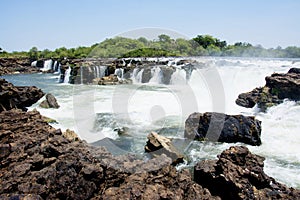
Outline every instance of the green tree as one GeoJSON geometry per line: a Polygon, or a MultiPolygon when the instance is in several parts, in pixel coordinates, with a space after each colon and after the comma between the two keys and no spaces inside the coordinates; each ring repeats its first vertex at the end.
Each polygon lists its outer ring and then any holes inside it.
{"type": "Polygon", "coordinates": [[[33,60],[38,60],[38,48],[37,47],[33,47],[29,50],[28,55],[30,59],[30,60],[35,61],[33,60]]]}

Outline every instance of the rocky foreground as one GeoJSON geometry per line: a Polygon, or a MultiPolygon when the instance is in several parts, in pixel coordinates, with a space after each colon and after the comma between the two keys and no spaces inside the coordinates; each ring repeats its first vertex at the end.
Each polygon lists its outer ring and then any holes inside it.
{"type": "MultiPolygon", "coordinates": [[[[188,170],[177,171],[173,165],[174,161],[165,154],[157,155],[151,160],[140,160],[133,155],[112,156],[104,147],[93,147],[77,138],[76,134],[69,132],[63,133],[58,129],[51,127],[37,111],[22,111],[9,104],[13,99],[6,95],[1,101],[4,108],[0,113],[0,199],[114,199],[246,199],[300,199],[300,190],[289,188],[277,182],[263,172],[263,158],[250,153],[246,147],[232,147],[221,154],[217,160],[208,160],[199,162],[194,169],[194,178],[188,170]]],[[[30,92],[29,87],[22,88],[30,94],[20,92],[14,85],[4,86],[8,84],[4,79],[1,83],[1,93],[14,95],[14,92],[8,92],[4,89],[19,92],[19,99],[26,98],[36,92],[30,92]]],[[[154,148],[168,145],[169,141],[160,138],[154,148]]],[[[28,101],[18,100],[18,108],[24,108],[29,105],[28,101]]],[[[33,95],[32,104],[39,99],[33,95]]]]}
{"type": "Polygon", "coordinates": [[[240,94],[235,102],[239,105],[248,108],[252,108],[257,104],[260,109],[265,110],[269,107],[276,105],[280,103],[285,99],[296,100],[296,101],[300,100],[300,68],[291,68],[288,72],[284,74],[280,73],[275,73],[265,78],[266,82],[265,86],[256,88],[249,92],[240,94]]]}

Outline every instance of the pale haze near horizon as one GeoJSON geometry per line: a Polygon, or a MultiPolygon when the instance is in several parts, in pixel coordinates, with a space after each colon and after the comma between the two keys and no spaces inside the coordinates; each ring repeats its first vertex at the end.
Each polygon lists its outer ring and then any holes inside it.
{"type": "Polygon", "coordinates": [[[68,48],[82,46],[89,46],[128,31],[151,27],[173,31],[190,38],[202,35],[208,34],[232,44],[236,42],[248,42],[254,45],[261,45],[266,48],[296,46],[300,47],[300,11],[300,1],[294,0],[267,0],[263,1],[253,0],[242,1],[234,0],[223,1],[219,0],[202,1],[190,0],[182,1],[174,0],[152,1],[148,0],[130,1],[113,0],[109,1],[85,0],[74,1],[68,0],[62,1],[56,0],[48,1],[28,0],[24,1],[10,0],[0,0],[1,9],[0,16],[0,47],[6,51],[27,51],[35,45],[39,50],[48,49],[52,50],[64,46],[68,48]]]}

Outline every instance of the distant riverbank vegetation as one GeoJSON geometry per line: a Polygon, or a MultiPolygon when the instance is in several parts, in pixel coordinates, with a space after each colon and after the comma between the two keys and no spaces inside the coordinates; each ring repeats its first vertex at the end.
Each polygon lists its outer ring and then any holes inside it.
{"type": "Polygon", "coordinates": [[[255,46],[249,43],[241,42],[237,42],[233,44],[228,44],[226,42],[209,35],[199,35],[189,40],[181,38],[174,39],[167,35],[161,33],[157,39],[151,40],[142,37],[135,39],[120,37],[110,38],[89,47],[68,48],[64,47],[58,48],[52,51],[48,49],[40,50],[36,47],[32,47],[28,52],[24,51],[20,52],[15,51],[13,52],[6,52],[4,49],[0,48],[0,57],[28,57],[32,60],[43,59],[59,59],[68,58],[72,59],[76,58],[97,57],[109,58],[124,57],[150,57],[173,56],[219,56],[242,57],[261,57],[284,58],[300,58],[300,48],[295,46],[291,46],[284,48],[279,47],[266,49],[259,45],[255,46]]]}

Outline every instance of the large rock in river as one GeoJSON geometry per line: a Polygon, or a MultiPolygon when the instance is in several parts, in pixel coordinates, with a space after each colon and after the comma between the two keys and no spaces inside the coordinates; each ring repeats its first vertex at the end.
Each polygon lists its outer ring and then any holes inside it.
{"type": "Polygon", "coordinates": [[[293,100],[300,100],[300,68],[292,68],[285,74],[279,73],[275,73],[265,78],[267,84],[263,87],[256,88],[249,92],[244,93],[240,94],[236,100],[236,104],[244,107],[251,108],[257,104],[259,108],[260,108],[264,111],[269,107],[277,104],[282,102],[286,98],[293,100]]]}
{"type": "Polygon", "coordinates": [[[5,110],[9,110],[14,108],[18,108],[26,111],[26,107],[28,107],[37,102],[44,94],[41,90],[34,86],[29,87],[25,86],[15,86],[11,83],[10,83],[3,79],[0,79],[0,112],[5,110]]]}
{"type": "Polygon", "coordinates": [[[194,168],[194,177],[195,181],[204,187],[209,189],[212,194],[221,197],[221,199],[296,199],[300,199],[300,190],[289,188],[284,185],[279,183],[271,177],[265,174],[263,170],[264,164],[264,158],[260,156],[251,153],[246,147],[240,146],[234,146],[224,151],[218,156],[219,160],[207,160],[199,162],[194,168]]]}
{"type": "Polygon", "coordinates": [[[255,145],[260,145],[261,143],[260,134],[261,136],[261,122],[252,116],[234,115],[228,115],[221,113],[208,112],[206,113],[194,113],[189,116],[185,123],[185,130],[184,134],[185,138],[193,139],[198,140],[206,140],[218,142],[224,142],[231,143],[242,142],[246,144],[255,145]]]}

